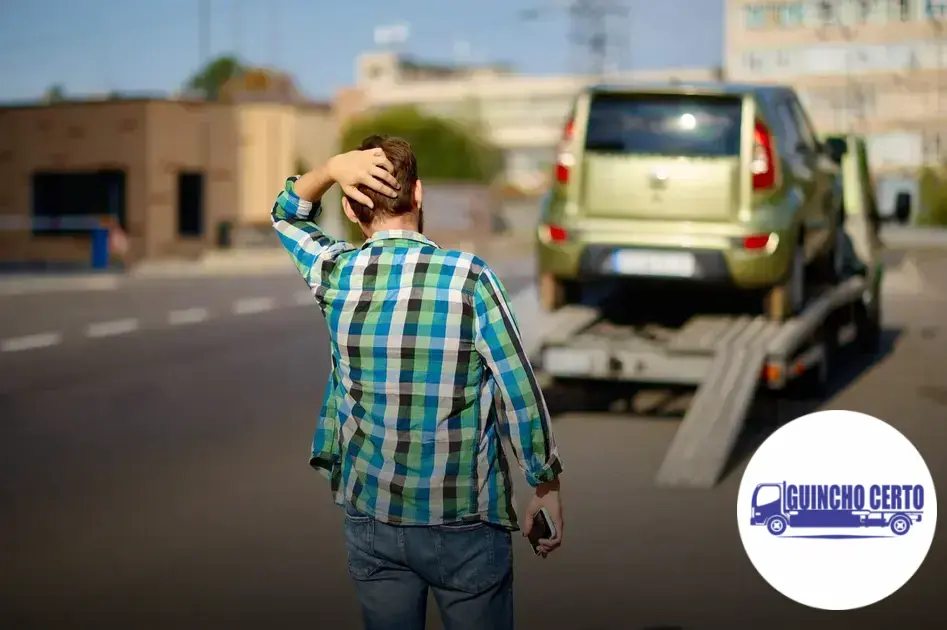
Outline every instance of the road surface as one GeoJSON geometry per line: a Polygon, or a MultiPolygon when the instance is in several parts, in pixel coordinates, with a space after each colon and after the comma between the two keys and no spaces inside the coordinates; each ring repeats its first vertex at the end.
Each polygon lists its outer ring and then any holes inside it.
{"type": "MultiPolygon", "coordinates": [[[[59,332],[60,340],[42,347],[9,348],[0,354],[0,628],[219,628],[358,627],[357,606],[346,573],[340,512],[330,504],[326,483],[307,467],[309,442],[327,374],[326,332],[317,308],[295,296],[301,287],[297,277],[171,281],[112,292],[12,297],[0,302],[3,339],[59,332]],[[172,325],[169,312],[205,308],[207,317],[172,325]],[[89,335],[92,324],[135,319],[137,325],[114,326],[110,334],[89,335]]],[[[654,489],[651,481],[678,424],[674,419],[645,418],[624,413],[560,412],[555,425],[566,468],[564,488],[568,520],[564,547],[546,562],[532,557],[525,542],[517,538],[517,604],[519,628],[614,629],[663,625],[689,628],[834,628],[941,627],[947,578],[947,539],[942,530],[917,576],[889,600],[862,611],[832,613],[809,610],[780,597],[754,572],[738,541],[735,505],[740,472],[755,443],[779,423],[818,407],[855,409],[888,419],[918,445],[939,485],[947,489],[947,302],[922,295],[901,295],[887,301],[888,353],[871,366],[861,357],[839,376],[830,401],[759,402],[730,476],[714,491],[670,491],[654,489]]],[[[508,274],[511,293],[519,293],[525,281],[508,274]]]]}

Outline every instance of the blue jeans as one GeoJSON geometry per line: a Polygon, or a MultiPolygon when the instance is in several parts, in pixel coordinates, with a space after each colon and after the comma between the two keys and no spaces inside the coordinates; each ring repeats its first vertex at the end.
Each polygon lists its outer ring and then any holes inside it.
{"type": "Polygon", "coordinates": [[[511,534],[506,530],[483,522],[430,526],[397,526],[386,524],[358,512],[350,506],[346,508],[345,527],[349,572],[354,580],[366,630],[423,630],[425,626],[428,592],[432,591],[446,630],[513,630],[513,578],[511,534]]]}

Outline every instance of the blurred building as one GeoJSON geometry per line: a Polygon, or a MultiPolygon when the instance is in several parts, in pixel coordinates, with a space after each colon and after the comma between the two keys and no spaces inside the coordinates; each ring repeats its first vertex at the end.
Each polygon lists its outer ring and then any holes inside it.
{"type": "Polygon", "coordinates": [[[741,81],[790,83],[797,88],[819,132],[852,131],[866,135],[872,164],[881,176],[879,190],[883,207],[895,189],[909,184],[914,172],[923,165],[941,163],[947,158],[947,22],[946,0],[842,0],[774,1],[728,0],[725,19],[725,61],[728,78],[741,81]],[[883,182],[898,182],[888,187],[883,182]]]}
{"type": "MultiPolygon", "coordinates": [[[[341,120],[362,112],[402,105],[411,105],[438,116],[475,121],[484,131],[488,140],[506,153],[507,179],[518,187],[528,190],[543,190],[554,159],[555,149],[576,94],[584,86],[595,81],[592,77],[574,76],[523,76],[504,65],[474,66],[448,66],[422,63],[391,52],[374,52],[361,55],[356,62],[356,86],[339,94],[336,104],[341,120]]],[[[626,73],[615,78],[622,80],[657,81],[702,81],[715,79],[717,73],[712,69],[688,69],[684,68],[626,73]]]]}
{"type": "Polygon", "coordinates": [[[0,107],[0,260],[8,262],[78,262],[90,260],[90,221],[95,217],[113,216],[127,233],[129,262],[147,258],[196,257],[207,249],[234,241],[242,234],[272,239],[269,215],[273,199],[287,175],[326,159],[337,146],[337,131],[329,104],[308,102],[299,97],[292,85],[278,79],[268,85],[277,89],[276,95],[256,99],[231,85],[224,102],[212,103],[182,99],[109,99],[0,107]]]}

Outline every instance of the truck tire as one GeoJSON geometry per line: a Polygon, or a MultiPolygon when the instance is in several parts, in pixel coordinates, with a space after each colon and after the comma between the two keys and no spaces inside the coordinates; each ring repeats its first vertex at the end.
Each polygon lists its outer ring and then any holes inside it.
{"type": "Polygon", "coordinates": [[[785,533],[788,526],[788,522],[785,517],[778,515],[770,518],[766,525],[768,532],[775,536],[779,536],[785,533]]]}
{"type": "Polygon", "coordinates": [[[889,523],[889,527],[894,534],[898,536],[903,536],[911,529],[911,519],[904,515],[895,515],[889,523]]]}
{"type": "Polygon", "coordinates": [[[553,312],[567,305],[578,303],[581,297],[578,283],[574,281],[561,279],[549,274],[541,274],[539,280],[539,299],[541,307],[548,312],[553,312]]]}
{"type": "MultiPolygon", "coordinates": [[[[856,306],[855,315],[858,339],[857,344],[859,349],[865,354],[873,356],[878,354],[881,350],[882,339],[881,308],[880,302],[868,305],[860,301],[856,306]]],[[[877,296],[874,300],[880,300],[877,296]]]]}
{"type": "Polygon", "coordinates": [[[815,280],[822,284],[836,286],[846,275],[846,259],[850,247],[843,225],[839,224],[832,236],[832,242],[829,250],[821,256],[814,266],[815,280]]]}

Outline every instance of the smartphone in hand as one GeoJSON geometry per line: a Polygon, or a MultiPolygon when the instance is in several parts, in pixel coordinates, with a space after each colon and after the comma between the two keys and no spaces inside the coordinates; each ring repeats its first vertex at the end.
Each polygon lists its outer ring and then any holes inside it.
{"type": "Polygon", "coordinates": [[[556,528],[546,508],[541,508],[534,517],[531,529],[528,538],[535,554],[540,556],[539,541],[543,539],[554,539],[557,535],[556,528]]]}

